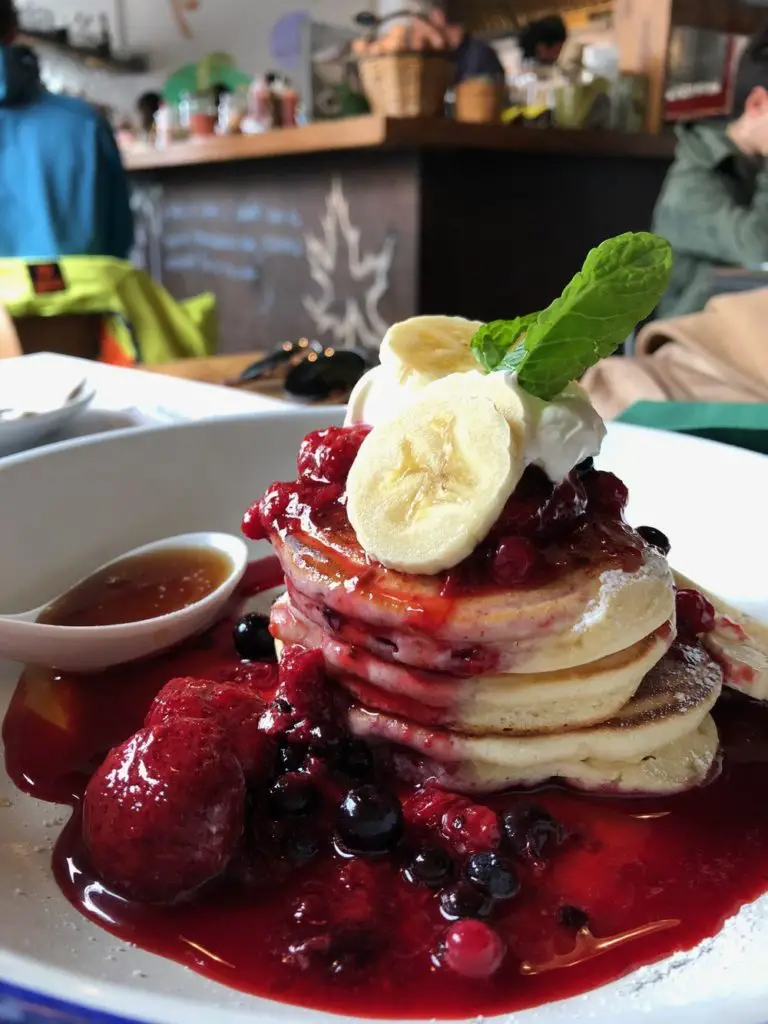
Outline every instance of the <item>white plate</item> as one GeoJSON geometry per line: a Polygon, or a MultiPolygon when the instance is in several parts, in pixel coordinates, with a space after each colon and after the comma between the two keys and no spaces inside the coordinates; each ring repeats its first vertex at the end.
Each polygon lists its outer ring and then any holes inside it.
{"type": "MultiPolygon", "coordinates": [[[[237,531],[242,511],[271,480],[293,476],[298,443],[305,432],[331,420],[326,409],[308,413],[231,419],[105,436],[8,459],[0,467],[0,612],[33,606],[120,552],[166,535],[205,529],[237,531]]],[[[244,1024],[248,1021],[271,1022],[331,1021],[328,1016],[244,996],[208,981],[174,963],[125,946],[80,917],[60,895],[50,873],[50,851],[67,811],[28,798],[15,791],[0,767],[0,1019],[32,1024],[55,1018],[68,1023],[111,1019],[94,1012],[162,1024],[244,1024]],[[46,996],[67,1004],[52,1007],[46,996]]],[[[615,469],[631,489],[630,521],[658,526],[671,536],[675,565],[741,607],[768,617],[768,546],[765,538],[764,497],[768,490],[768,458],[680,436],[615,425],[610,429],[601,465],[615,469]]],[[[652,1019],[657,1024],[764,1024],[768,1019],[768,897],[733,918],[716,940],[584,996],[506,1017],[509,1024],[570,1024],[590,1022],[631,1024],[652,1019]]],[[[0,715],[12,693],[19,667],[0,663],[0,715]]]]}
{"type": "Polygon", "coordinates": [[[291,414],[299,404],[244,390],[229,388],[137,369],[124,368],[53,353],[37,353],[0,361],[0,409],[4,406],[3,395],[16,388],[39,393],[39,383],[65,381],[75,383],[86,376],[95,393],[87,409],[79,405],[77,416],[55,420],[33,436],[25,425],[22,433],[3,444],[5,424],[0,424],[0,456],[38,446],[123,429],[265,412],[291,414]]]}
{"type": "Polygon", "coordinates": [[[22,357],[0,361],[0,409],[24,414],[12,419],[0,415],[0,456],[28,448],[65,429],[89,406],[95,396],[95,388],[88,378],[88,364],[59,366],[59,372],[46,372],[46,366],[38,360],[22,357]],[[72,399],[68,397],[77,390],[72,399]]]}

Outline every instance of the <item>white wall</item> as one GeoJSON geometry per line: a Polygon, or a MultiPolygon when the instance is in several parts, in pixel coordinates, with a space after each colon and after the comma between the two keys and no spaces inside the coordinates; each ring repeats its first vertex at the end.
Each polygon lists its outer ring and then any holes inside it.
{"type": "Polygon", "coordinates": [[[150,53],[153,72],[140,76],[114,76],[99,72],[85,72],[68,61],[44,59],[46,79],[53,88],[65,87],[69,92],[82,92],[121,111],[129,110],[139,92],[159,86],[171,71],[210,52],[223,51],[231,53],[242,70],[257,73],[272,65],[269,52],[269,34],[275,20],[297,8],[309,11],[316,20],[348,25],[352,17],[367,6],[365,0],[275,0],[199,0],[199,10],[187,16],[195,37],[188,40],[181,36],[173,15],[171,0],[48,0],[44,6],[52,10],[61,23],[68,23],[76,13],[106,14],[113,28],[113,37],[127,49],[150,53]]]}

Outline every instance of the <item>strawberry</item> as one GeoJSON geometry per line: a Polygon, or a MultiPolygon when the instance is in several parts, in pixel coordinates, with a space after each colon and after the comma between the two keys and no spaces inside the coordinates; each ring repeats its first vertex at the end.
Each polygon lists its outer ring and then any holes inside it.
{"type": "Polygon", "coordinates": [[[187,677],[171,680],[164,686],[151,705],[145,720],[146,726],[173,722],[180,718],[211,719],[220,725],[240,762],[247,780],[251,783],[266,780],[275,757],[272,740],[259,730],[259,720],[266,703],[255,693],[237,685],[187,677]]]}
{"type": "Polygon", "coordinates": [[[144,902],[167,903],[185,897],[223,872],[235,852],[243,831],[245,807],[245,784],[242,769],[221,728],[213,722],[200,719],[181,718],[142,729],[120,746],[113,749],[88,783],[84,800],[83,819],[84,839],[94,865],[105,881],[127,896],[144,902]]]}

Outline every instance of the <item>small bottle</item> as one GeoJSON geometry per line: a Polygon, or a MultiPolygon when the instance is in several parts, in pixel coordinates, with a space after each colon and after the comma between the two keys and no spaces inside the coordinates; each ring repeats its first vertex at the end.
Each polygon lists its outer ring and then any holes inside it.
{"type": "Polygon", "coordinates": [[[175,121],[174,110],[166,102],[161,104],[155,115],[155,143],[158,148],[165,148],[173,142],[174,138],[175,121]]]}
{"type": "Polygon", "coordinates": [[[250,118],[261,131],[268,130],[273,126],[272,107],[272,90],[265,76],[255,79],[251,87],[249,98],[249,108],[250,118]]]}
{"type": "Polygon", "coordinates": [[[189,93],[185,92],[181,96],[178,107],[178,120],[180,128],[188,133],[190,131],[191,115],[191,98],[189,93]]]}
{"type": "Polygon", "coordinates": [[[299,103],[300,97],[298,92],[294,87],[289,79],[286,78],[281,92],[282,122],[283,127],[296,127],[297,125],[299,103]]]}

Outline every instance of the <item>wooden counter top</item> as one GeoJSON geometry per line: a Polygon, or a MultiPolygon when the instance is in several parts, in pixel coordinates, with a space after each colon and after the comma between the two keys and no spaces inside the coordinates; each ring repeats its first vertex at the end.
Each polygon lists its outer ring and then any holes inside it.
{"type": "Polygon", "coordinates": [[[477,125],[430,118],[389,119],[375,115],[314,124],[298,128],[276,130],[253,136],[218,137],[174,144],[162,150],[139,146],[123,150],[124,164],[129,171],[143,171],[343,150],[398,149],[461,149],[504,150],[563,156],[592,156],[670,159],[674,151],[673,137],[603,131],[570,131],[498,125],[477,125]]]}

